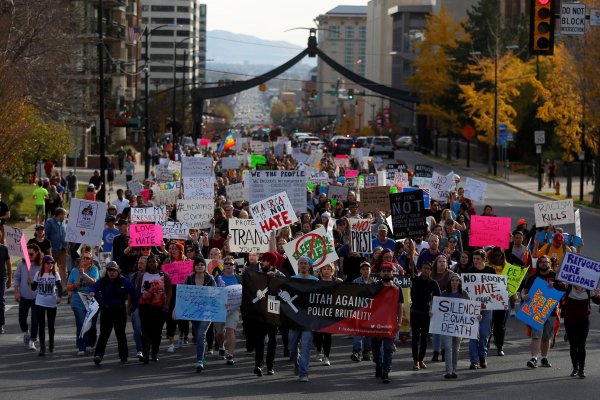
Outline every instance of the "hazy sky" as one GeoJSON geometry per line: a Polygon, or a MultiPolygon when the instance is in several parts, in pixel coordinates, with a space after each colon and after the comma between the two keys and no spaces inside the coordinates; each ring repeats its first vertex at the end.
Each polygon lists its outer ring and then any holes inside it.
{"type": "Polygon", "coordinates": [[[298,27],[315,27],[313,19],[339,5],[367,5],[368,0],[252,0],[205,0],[201,2],[207,4],[207,30],[223,30],[250,35],[269,40],[281,40],[305,47],[307,42],[308,30],[299,30],[284,32],[285,30],[298,27]]]}

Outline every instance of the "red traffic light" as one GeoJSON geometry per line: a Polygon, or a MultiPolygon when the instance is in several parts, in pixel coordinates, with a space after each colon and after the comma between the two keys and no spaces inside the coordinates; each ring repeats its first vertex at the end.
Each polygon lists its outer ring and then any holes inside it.
{"type": "Polygon", "coordinates": [[[554,28],[555,24],[554,11],[556,0],[531,0],[530,28],[529,41],[529,45],[530,53],[534,55],[552,55],[554,44],[554,28]]]}

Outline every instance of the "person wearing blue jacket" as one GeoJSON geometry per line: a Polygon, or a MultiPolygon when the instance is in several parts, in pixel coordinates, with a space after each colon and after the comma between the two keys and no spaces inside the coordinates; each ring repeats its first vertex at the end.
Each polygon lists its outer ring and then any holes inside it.
{"type": "Polygon", "coordinates": [[[96,347],[94,355],[94,364],[100,365],[105,353],[106,346],[112,330],[114,328],[118,343],[118,351],[121,363],[127,363],[128,351],[127,340],[125,332],[127,317],[137,306],[138,297],[135,288],[129,279],[121,276],[120,269],[117,263],[113,261],[107,264],[106,269],[106,276],[97,281],[90,290],[89,295],[97,300],[100,307],[100,335],[96,347]]]}

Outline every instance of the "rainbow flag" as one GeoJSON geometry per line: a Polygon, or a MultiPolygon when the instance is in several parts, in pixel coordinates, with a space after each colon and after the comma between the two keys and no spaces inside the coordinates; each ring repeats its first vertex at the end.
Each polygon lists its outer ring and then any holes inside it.
{"type": "Polygon", "coordinates": [[[217,151],[218,153],[222,153],[234,147],[236,144],[235,140],[233,136],[232,132],[228,132],[228,133],[221,143],[219,145],[217,151]]]}

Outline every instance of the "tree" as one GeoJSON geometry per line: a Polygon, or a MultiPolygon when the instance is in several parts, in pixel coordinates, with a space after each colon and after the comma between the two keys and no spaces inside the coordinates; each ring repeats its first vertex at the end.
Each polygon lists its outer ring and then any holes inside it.
{"type": "Polygon", "coordinates": [[[408,86],[419,96],[420,102],[417,108],[417,113],[433,119],[443,135],[460,130],[459,116],[461,112],[460,102],[457,97],[456,80],[453,71],[456,65],[456,60],[450,53],[458,48],[460,42],[467,41],[468,37],[465,33],[462,23],[455,23],[452,17],[447,11],[446,7],[442,6],[438,14],[432,14],[428,16],[423,41],[417,44],[418,54],[415,61],[415,73],[407,79],[408,86]]]}

